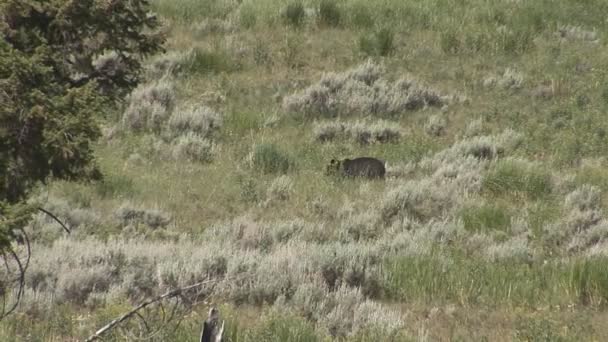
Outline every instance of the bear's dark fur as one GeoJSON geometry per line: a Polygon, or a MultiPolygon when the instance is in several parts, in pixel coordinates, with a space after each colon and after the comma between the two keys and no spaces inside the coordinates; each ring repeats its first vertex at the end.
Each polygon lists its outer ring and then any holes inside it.
{"type": "Polygon", "coordinates": [[[384,162],[375,158],[367,157],[358,157],[360,158],[339,160],[332,159],[330,163],[327,167],[327,173],[338,173],[344,176],[351,177],[381,178],[384,178],[386,172],[384,162]]]}

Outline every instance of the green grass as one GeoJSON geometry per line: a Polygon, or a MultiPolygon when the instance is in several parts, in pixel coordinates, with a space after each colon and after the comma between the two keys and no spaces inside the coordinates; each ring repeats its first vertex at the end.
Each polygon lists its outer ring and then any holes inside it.
{"type": "MultiPolygon", "coordinates": [[[[175,160],[162,152],[173,143],[166,131],[143,136],[126,130],[95,146],[104,181],[90,184],[51,181],[41,192],[65,200],[77,214],[80,208],[100,216],[101,226],[55,241],[41,241],[50,249],[53,245],[74,246],[82,239],[93,239],[103,249],[112,241],[149,242],[200,240],[200,251],[221,241],[226,249],[243,254],[247,250],[248,260],[267,266],[301,247],[313,260],[295,260],[285,273],[303,269],[322,279],[318,257],[327,254],[328,270],[333,251],[358,259],[359,253],[370,253],[364,280],[358,270],[344,270],[354,283],[375,284],[372,301],[405,314],[406,324],[400,336],[384,336],[372,328],[339,340],[606,340],[607,255],[589,256],[589,248],[573,254],[549,243],[544,235],[548,225],[566,221],[568,212],[562,208],[566,194],[587,183],[608,191],[608,173],[603,159],[608,149],[608,2],[602,0],[481,1],[481,0],[151,0],[153,8],[164,20],[169,37],[167,51],[193,51],[173,75],[177,106],[206,105],[223,114],[223,124],[215,137],[214,159],[206,164],[175,160]],[[398,143],[361,145],[343,140],[321,144],[312,140],[315,121],[285,115],[281,100],[318,82],[326,72],[342,72],[363,63],[369,57],[385,65],[389,82],[406,77],[442,93],[466,97],[467,101],[450,101],[444,108],[427,107],[391,117],[404,131],[398,143]],[[465,139],[466,126],[474,119],[481,118],[483,135],[497,135],[509,128],[523,135],[520,146],[490,159],[469,176],[464,162],[463,170],[435,173],[444,164],[422,170],[418,163],[465,139]],[[451,189],[450,181],[466,183],[467,191],[448,194],[450,206],[421,221],[407,215],[389,223],[377,219],[387,193],[405,182],[441,181],[432,192],[451,189]],[[323,174],[330,159],[373,156],[405,171],[396,178],[372,181],[328,177],[323,174]],[[153,232],[148,227],[117,228],[114,213],[125,201],[143,209],[158,208],[172,216],[172,223],[153,232]],[[530,258],[488,261],[488,247],[525,237],[530,258]],[[512,69],[523,76],[521,89],[483,87],[483,80],[512,69]],[[287,200],[266,202],[269,185],[281,174],[288,174],[294,189],[287,200]],[[431,226],[444,222],[460,229],[450,237],[439,231],[430,243],[435,250],[412,253],[412,246],[424,241],[431,226]],[[560,24],[596,33],[599,42],[559,37],[560,24]],[[446,118],[445,132],[438,137],[425,133],[424,126],[433,114],[446,118]],[[284,240],[270,244],[268,236],[274,236],[293,220],[303,225],[284,240]],[[197,31],[206,20],[228,24],[230,30],[197,31]],[[234,223],[239,228],[214,235],[207,232],[215,227],[234,223]],[[349,239],[349,232],[373,232],[373,238],[349,239]],[[464,174],[481,183],[481,190],[460,178],[464,174]],[[550,89],[547,98],[534,95],[540,86],[550,89]],[[405,238],[406,249],[386,247],[405,238]],[[129,159],[133,154],[141,155],[139,163],[129,159]]],[[[28,302],[21,312],[0,322],[0,341],[81,339],[129,308],[115,298],[96,307],[52,303],[36,306],[28,302]]],[[[328,341],[333,340],[324,326],[290,306],[292,293],[286,292],[285,307],[271,303],[252,307],[226,305],[227,335],[232,341],[328,341]]],[[[177,331],[164,330],[157,340],[196,340],[207,307],[188,315],[177,331]]],[[[242,267],[241,260],[225,257],[228,268],[242,267]]],[[[71,261],[86,260],[97,251],[83,251],[71,261]]],[[[421,204],[433,197],[423,188],[419,193],[421,204]]],[[[136,242],[126,242],[126,250],[141,253],[136,242]]],[[[111,116],[106,125],[111,128],[122,115],[111,116]]],[[[43,262],[48,254],[34,254],[33,262],[43,262]]],[[[166,267],[185,267],[172,263],[174,257],[165,259],[166,267]]],[[[53,287],[40,293],[41,298],[53,295],[53,287]]],[[[36,232],[51,240],[61,235],[36,232]]],[[[335,119],[351,123],[356,120],[345,117],[335,119]]],[[[293,290],[305,284],[285,284],[293,290]]],[[[108,340],[124,338],[118,332],[108,340]]]]}
{"type": "Polygon", "coordinates": [[[513,160],[504,160],[497,163],[494,168],[489,171],[483,181],[483,188],[490,193],[497,195],[522,195],[532,200],[540,199],[551,194],[552,190],[552,186],[550,174],[537,165],[528,165],[519,161],[513,160]]]}
{"type": "Polygon", "coordinates": [[[271,173],[286,173],[290,168],[293,169],[295,165],[288,155],[272,144],[260,144],[253,149],[252,164],[254,168],[266,174],[271,173]]]}
{"type": "Polygon", "coordinates": [[[475,232],[479,232],[508,231],[510,227],[512,215],[509,209],[501,205],[489,204],[484,204],[479,206],[471,206],[463,208],[460,214],[460,216],[463,222],[465,229],[475,232]]]}
{"type": "Polygon", "coordinates": [[[588,305],[592,303],[605,305],[608,298],[608,278],[605,258],[575,259],[562,262],[558,261],[545,264],[536,263],[532,264],[508,261],[494,263],[474,258],[464,258],[456,255],[446,257],[428,256],[398,257],[387,261],[383,270],[384,276],[383,285],[389,298],[406,302],[422,300],[435,304],[449,302],[467,306],[473,305],[494,306],[504,305],[511,306],[521,306],[533,308],[544,305],[588,305]]]}

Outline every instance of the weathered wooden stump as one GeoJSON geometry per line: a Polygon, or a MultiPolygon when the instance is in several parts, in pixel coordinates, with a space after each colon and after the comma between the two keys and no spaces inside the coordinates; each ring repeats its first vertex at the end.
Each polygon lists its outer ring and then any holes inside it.
{"type": "Polygon", "coordinates": [[[204,321],[202,329],[201,334],[200,342],[221,342],[224,328],[224,321],[221,322],[221,326],[220,323],[219,310],[214,307],[209,310],[208,318],[204,321]]]}

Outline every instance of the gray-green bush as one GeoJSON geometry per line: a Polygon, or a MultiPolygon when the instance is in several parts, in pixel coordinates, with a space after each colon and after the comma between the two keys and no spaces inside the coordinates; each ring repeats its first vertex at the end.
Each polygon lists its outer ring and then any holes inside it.
{"type": "Polygon", "coordinates": [[[212,161],[214,157],[214,146],[212,142],[199,134],[189,132],[184,135],[181,135],[175,139],[171,148],[173,157],[177,160],[184,160],[192,162],[208,163],[212,161]]]}
{"type": "Polygon", "coordinates": [[[162,124],[168,119],[175,102],[175,92],[173,84],[169,79],[164,78],[153,83],[141,85],[132,92],[127,99],[129,104],[122,117],[122,124],[127,130],[157,132],[162,128],[162,124]]]}
{"type": "Polygon", "coordinates": [[[343,117],[361,115],[386,116],[394,116],[423,108],[428,106],[439,107],[454,100],[453,96],[444,95],[435,90],[421,86],[411,79],[403,78],[393,83],[384,79],[385,70],[383,66],[370,60],[356,68],[340,74],[333,73],[325,74],[318,83],[312,85],[303,91],[287,96],[283,100],[283,108],[286,112],[312,118],[320,117],[331,118],[339,115],[343,117]]]}

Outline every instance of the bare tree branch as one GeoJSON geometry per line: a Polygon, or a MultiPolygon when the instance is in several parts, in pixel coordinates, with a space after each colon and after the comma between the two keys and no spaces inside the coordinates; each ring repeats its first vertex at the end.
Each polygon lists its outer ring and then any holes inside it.
{"type": "Polygon", "coordinates": [[[52,218],[62,226],[65,231],[69,234],[71,233],[70,229],[52,213],[40,207],[37,208],[37,209],[42,212],[46,214],[52,218]]]}
{"type": "MultiPolygon", "coordinates": [[[[25,283],[25,273],[26,269],[20,259],[16,252],[11,248],[7,249],[9,255],[5,252],[2,253],[2,256],[5,261],[5,266],[7,270],[7,274],[10,274],[10,269],[8,261],[8,257],[11,257],[17,265],[18,271],[17,269],[18,274],[17,278],[10,282],[17,282],[17,293],[15,301],[10,306],[7,310],[6,306],[7,298],[10,294],[4,291],[3,296],[3,303],[2,312],[0,312],[0,320],[7,316],[16,310],[24,291],[25,283]]],[[[28,252],[29,250],[29,240],[26,240],[28,245],[28,252]]],[[[29,252],[27,258],[29,264],[29,252]]]]}
{"type": "Polygon", "coordinates": [[[103,334],[112,329],[116,326],[127,320],[132,316],[136,314],[141,310],[154,303],[170,298],[176,297],[187,291],[199,288],[204,285],[218,282],[220,279],[214,279],[210,280],[203,281],[184,287],[172,290],[171,290],[163,294],[143,302],[136,307],[130,311],[115,319],[103,327],[98,330],[92,335],[85,340],[85,342],[88,342],[100,339],[103,334]]]}

